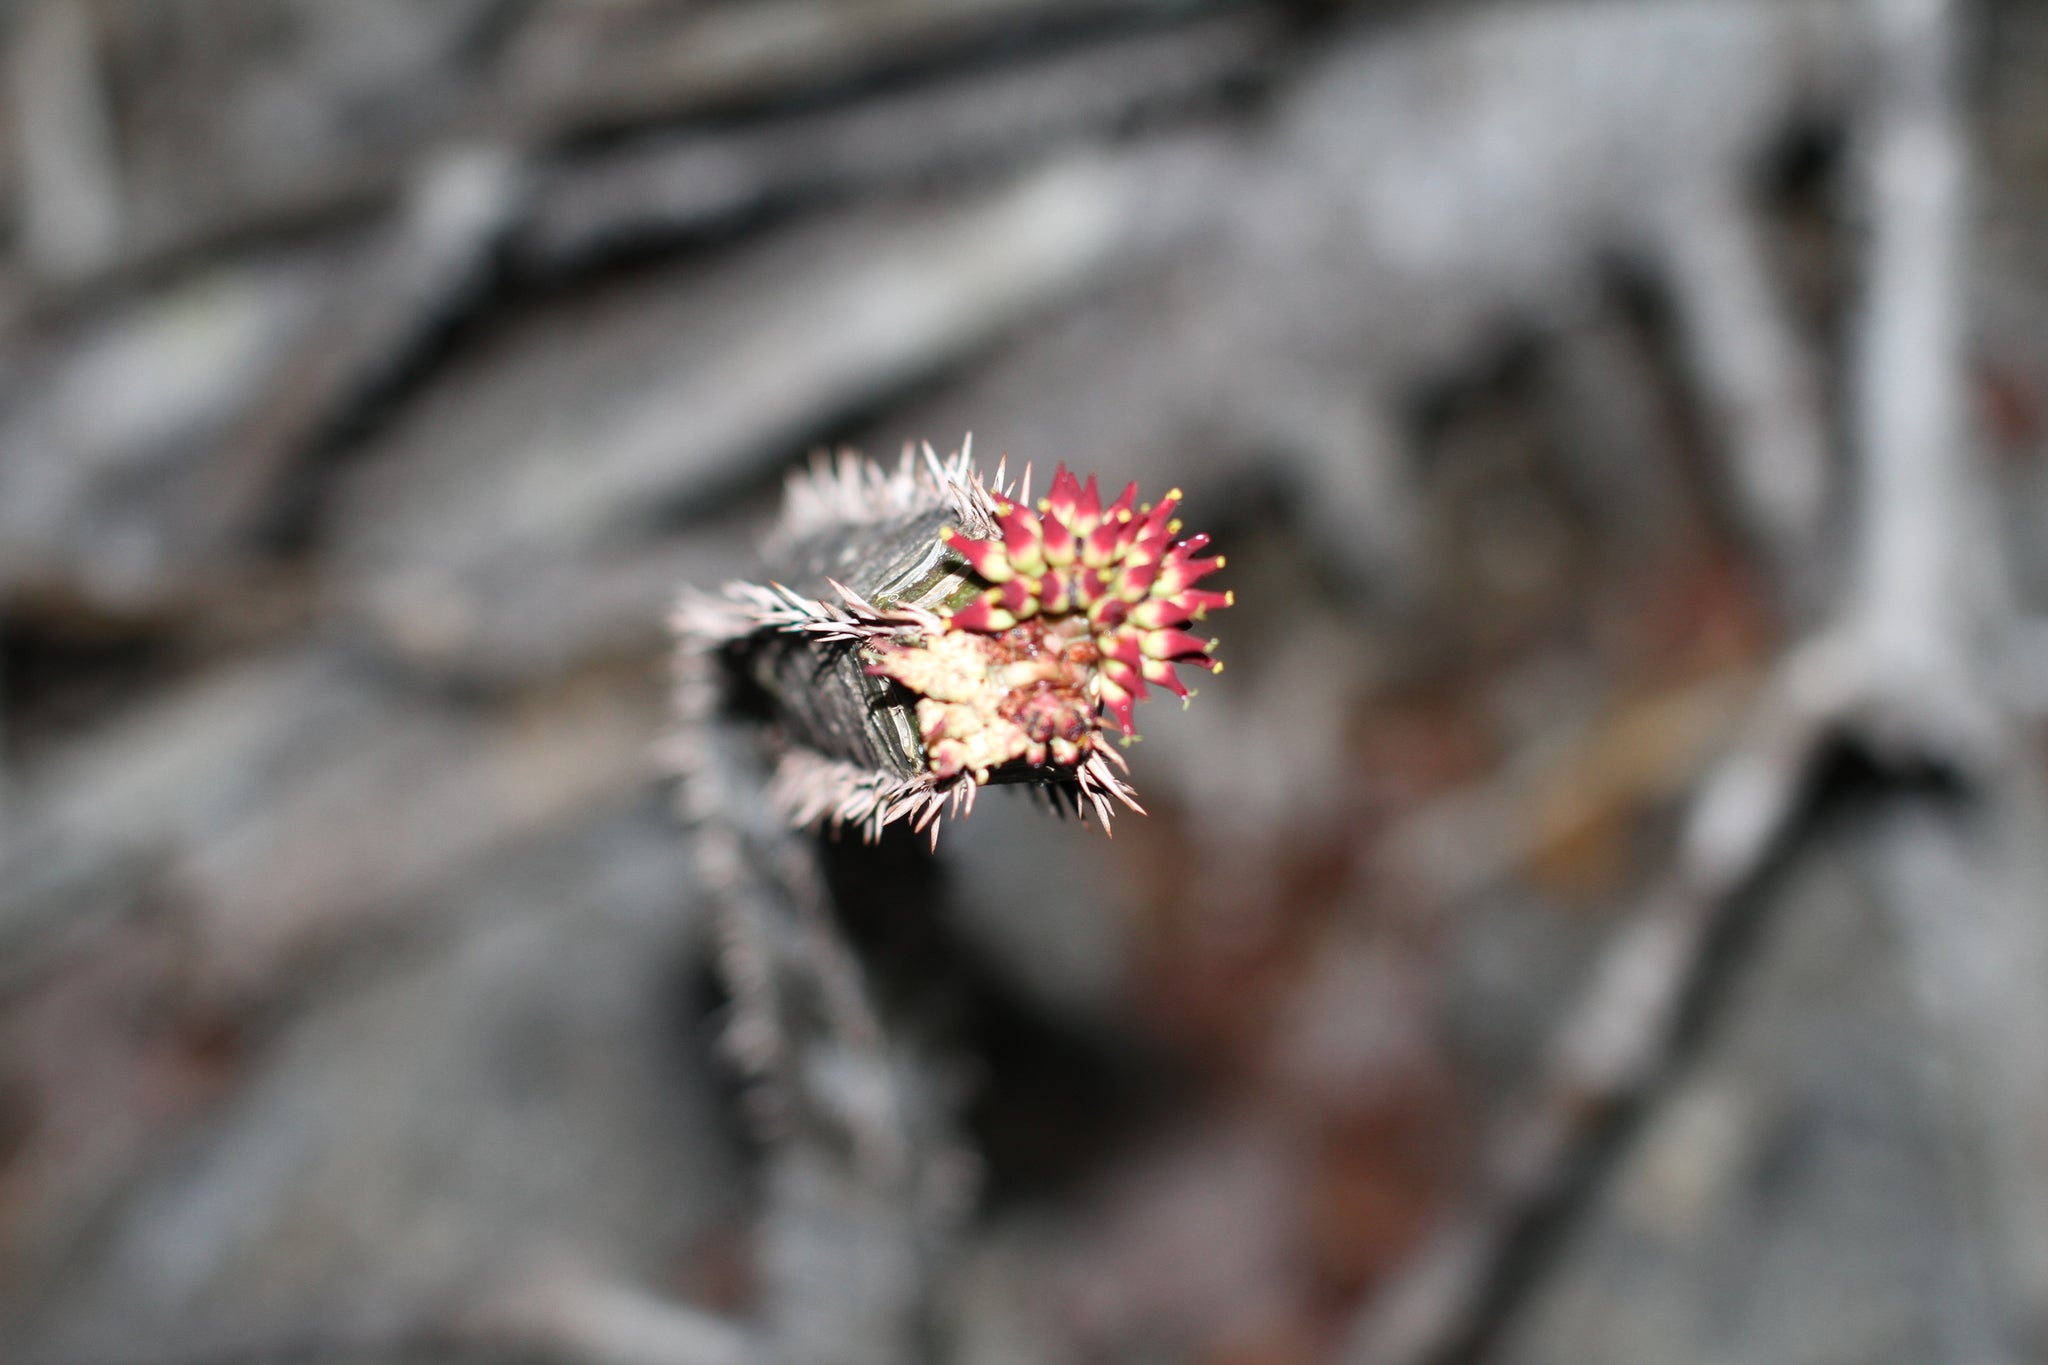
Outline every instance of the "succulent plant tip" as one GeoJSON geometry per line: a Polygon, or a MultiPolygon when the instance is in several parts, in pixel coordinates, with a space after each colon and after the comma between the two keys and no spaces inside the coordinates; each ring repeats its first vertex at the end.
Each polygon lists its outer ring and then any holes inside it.
{"type": "Polygon", "coordinates": [[[1180,537],[1179,488],[1155,503],[1139,504],[1134,483],[1105,505],[1094,476],[1082,482],[1061,464],[1046,495],[1032,504],[1001,493],[994,496],[994,534],[974,537],[949,527],[940,536],[981,586],[969,599],[939,613],[941,628],[907,640],[875,641],[868,649],[869,673],[893,678],[920,696],[917,717],[932,773],[943,780],[965,772],[980,784],[1005,763],[1082,769],[1095,753],[1107,753],[1104,722],[1134,738],[1132,709],[1155,685],[1185,699],[1191,695],[1177,669],[1222,670],[1212,654],[1217,644],[1186,629],[1234,601],[1234,594],[1195,586],[1224,563],[1221,557],[1201,558],[1208,536],[1180,537]]]}

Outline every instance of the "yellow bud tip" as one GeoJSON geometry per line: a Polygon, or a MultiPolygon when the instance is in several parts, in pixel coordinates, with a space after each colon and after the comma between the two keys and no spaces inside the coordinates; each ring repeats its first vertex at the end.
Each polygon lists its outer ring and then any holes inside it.
{"type": "Polygon", "coordinates": [[[1133,519],[1133,514],[1128,508],[1120,511],[1118,517],[1119,523],[1127,523],[1133,519]]]}
{"type": "Polygon", "coordinates": [[[1037,510],[1041,513],[1050,513],[1052,506],[1049,498],[1043,497],[1037,501],[1037,510]]]}
{"type": "Polygon", "coordinates": [[[1178,487],[1171,488],[1166,496],[1166,500],[1173,501],[1178,501],[1184,497],[1183,490],[1178,487]]]}
{"type": "Polygon", "coordinates": [[[1227,561],[1224,556],[1219,555],[1215,559],[1215,566],[1219,569],[1226,567],[1227,561]]]}
{"type": "Polygon", "coordinates": [[[1226,607],[1234,606],[1235,602],[1234,590],[1227,590],[1225,593],[1225,603],[1226,607]]]}
{"type": "Polygon", "coordinates": [[[1224,665],[1220,660],[1213,664],[1211,671],[1215,674],[1220,674],[1224,669],[1224,665]]]}
{"type": "Polygon", "coordinates": [[[1183,526],[1183,522],[1177,518],[1170,521],[1167,525],[1166,530],[1169,535],[1178,535],[1183,526]]]}

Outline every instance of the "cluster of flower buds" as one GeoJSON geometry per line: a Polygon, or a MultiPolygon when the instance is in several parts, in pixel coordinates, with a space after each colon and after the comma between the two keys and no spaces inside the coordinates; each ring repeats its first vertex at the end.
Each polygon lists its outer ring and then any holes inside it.
{"type": "Polygon", "coordinates": [[[1132,708],[1155,684],[1187,699],[1178,666],[1220,671],[1213,646],[1184,628],[1234,601],[1232,593],[1200,590],[1195,584],[1225,563],[1222,557],[1196,558],[1210,538],[1202,534],[1179,540],[1178,489],[1154,505],[1137,505],[1135,483],[1105,507],[1093,476],[1083,484],[1061,465],[1048,494],[1032,506],[1000,495],[994,500],[996,535],[982,540],[948,528],[942,539],[988,586],[968,604],[940,616],[944,629],[916,643],[876,647],[869,671],[895,679],[921,695],[917,716],[934,775],[945,779],[963,771],[986,783],[991,769],[1009,761],[1077,767],[1102,746],[1100,715],[1104,710],[1126,736],[1133,735],[1132,708]]]}

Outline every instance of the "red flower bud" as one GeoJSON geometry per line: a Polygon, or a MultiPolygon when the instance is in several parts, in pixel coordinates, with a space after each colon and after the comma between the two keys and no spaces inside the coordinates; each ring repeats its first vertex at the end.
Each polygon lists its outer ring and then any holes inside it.
{"type": "Polygon", "coordinates": [[[947,618],[938,637],[887,646],[868,672],[889,675],[922,694],[918,716],[933,774],[943,779],[965,773],[985,782],[991,768],[1010,761],[1080,767],[1100,753],[1119,759],[1101,731],[1105,724],[1132,735],[1133,708],[1155,685],[1185,699],[1192,694],[1176,673],[1179,667],[1221,668],[1209,655],[1215,645],[1180,628],[1234,601],[1233,594],[1192,588],[1223,561],[1195,558],[1210,541],[1200,534],[1177,542],[1180,490],[1137,511],[1135,483],[1104,508],[1095,477],[1082,482],[1062,464],[1035,510],[1004,499],[993,500],[993,535],[979,540],[948,529],[943,539],[987,588],[947,618]]]}

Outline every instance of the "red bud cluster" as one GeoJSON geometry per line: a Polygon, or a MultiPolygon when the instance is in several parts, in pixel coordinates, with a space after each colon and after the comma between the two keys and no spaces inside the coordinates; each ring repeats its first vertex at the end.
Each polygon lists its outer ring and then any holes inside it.
{"type": "Polygon", "coordinates": [[[917,711],[935,774],[944,777],[965,769],[986,782],[989,767],[1013,759],[1074,765],[1101,744],[1098,707],[1127,735],[1132,733],[1132,708],[1156,684],[1186,699],[1177,666],[1221,671],[1211,652],[1215,646],[1184,629],[1234,600],[1232,593],[1200,590],[1194,584],[1224,564],[1223,557],[1196,558],[1210,539],[1203,534],[1177,540],[1182,524],[1172,516],[1182,494],[1176,488],[1157,504],[1136,505],[1135,483],[1105,507],[1093,476],[1083,484],[1062,465],[1036,507],[997,496],[995,537],[977,540],[949,527],[943,541],[989,586],[970,603],[942,617],[943,630],[936,639],[878,651],[872,671],[896,678],[925,696],[917,711]]]}

